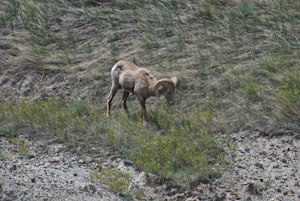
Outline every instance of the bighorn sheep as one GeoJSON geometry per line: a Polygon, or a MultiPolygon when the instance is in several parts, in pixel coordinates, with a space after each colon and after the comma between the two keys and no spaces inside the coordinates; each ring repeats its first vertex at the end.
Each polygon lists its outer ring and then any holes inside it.
{"type": "Polygon", "coordinates": [[[130,92],[136,95],[141,105],[142,109],[142,116],[143,124],[146,125],[146,108],[145,103],[147,98],[154,96],[158,96],[164,94],[166,99],[169,104],[173,104],[174,95],[175,90],[178,86],[178,80],[176,76],[171,79],[164,78],[159,80],[154,78],[150,71],[144,68],[137,67],[134,63],[125,60],[121,60],[114,65],[111,71],[112,81],[112,86],[109,95],[107,105],[107,116],[110,116],[111,104],[112,100],[116,93],[118,89],[123,89],[122,104],[124,109],[129,117],[129,113],[126,105],[126,101],[130,92]]]}

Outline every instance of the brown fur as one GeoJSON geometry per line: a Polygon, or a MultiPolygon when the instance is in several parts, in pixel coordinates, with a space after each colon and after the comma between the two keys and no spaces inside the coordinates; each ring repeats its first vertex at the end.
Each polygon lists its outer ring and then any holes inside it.
{"type": "Polygon", "coordinates": [[[151,73],[148,69],[138,67],[130,61],[122,60],[114,65],[111,72],[112,78],[112,85],[110,93],[108,98],[107,115],[110,116],[111,104],[112,100],[116,93],[118,89],[124,89],[122,100],[122,104],[124,109],[129,117],[129,113],[126,105],[126,101],[130,92],[136,95],[142,107],[142,113],[143,123],[146,124],[146,109],[145,105],[146,99],[152,96],[158,96],[164,93],[168,102],[171,103],[173,102],[175,88],[177,84],[177,78],[173,76],[172,80],[166,78],[159,80],[155,79],[151,73]]]}

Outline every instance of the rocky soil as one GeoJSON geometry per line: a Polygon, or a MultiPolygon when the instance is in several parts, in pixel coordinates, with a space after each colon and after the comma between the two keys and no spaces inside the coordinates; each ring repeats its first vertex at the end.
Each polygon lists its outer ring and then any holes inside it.
{"type": "Polygon", "coordinates": [[[151,183],[156,184],[160,182],[160,178],[154,175],[146,176],[145,172],[135,168],[131,164],[120,158],[116,154],[112,154],[103,147],[100,155],[94,158],[88,157],[83,158],[68,152],[63,144],[53,144],[42,141],[30,141],[22,134],[16,143],[4,137],[0,138],[0,173],[0,200],[14,201],[19,200],[83,200],[91,201],[94,200],[124,200],[127,194],[133,197],[138,192],[142,192],[141,196],[143,200],[163,200],[167,196],[166,185],[160,185],[152,186],[151,183]],[[123,193],[114,194],[108,190],[109,188],[98,180],[92,179],[91,174],[93,170],[99,172],[99,164],[104,168],[116,167],[117,171],[128,173],[130,176],[128,190],[123,193]],[[24,146],[28,147],[25,150],[24,146]]]}
{"type": "Polygon", "coordinates": [[[231,171],[225,172],[223,176],[208,185],[202,184],[197,187],[200,191],[203,188],[208,190],[217,194],[215,197],[208,197],[208,200],[256,200],[284,200],[295,201],[300,200],[300,141],[299,135],[290,135],[272,136],[263,132],[252,133],[244,132],[240,132],[231,135],[232,144],[236,146],[234,153],[234,166],[231,171]]]}
{"type": "MultiPolygon", "coordinates": [[[[0,150],[7,157],[0,159],[0,200],[124,200],[124,194],[112,194],[105,185],[91,180],[91,171],[97,169],[98,162],[105,166],[114,164],[117,169],[130,174],[130,182],[127,193],[133,195],[137,192],[143,192],[139,198],[132,196],[132,199],[141,200],[245,200],[284,200],[295,201],[300,200],[300,144],[299,135],[265,136],[259,132],[255,133],[241,132],[232,134],[231,139],[234,149],[232,153],[234,160],[234,164],[232,168],[224,172],[221,177],[212,181],[198,184],[192,190],[184,191],[171,187],[168,183],[153,175],[150,176],[126,163],[116,155],[104,151],[102,155],[94,159],[89,158],[83,159],[66,151],[64,146],[60,144],[49,144],[39,141],[35,142],[24,139],[30,148],[26,157],[20,151],[20,146],[2,137],[0,141],[0,150]]],[[[227,152],[228,147],[224,147],[227,152]]]]}
{"type": "Polygon", "coordinates": [[[117,196],[103,189],[103,186],[93,184],[90,180],[90,168],[82,161],[77,161],[74,155],[64,152],[64,149],[62,145],[48,145],[49,149],[47,153],[40,154],[36,154],[41,146],[35,146],[38,144],[32,143],[31,146],[30,153],[35,153],[25,157],[19,154],[18,146],[10,143],[5,139],[1,137],[0,144],[2,153],[6,155],[7,159],[0,162],[0,173],[1,177],[0,182],[0,200],[118,200],[117,196]]]}

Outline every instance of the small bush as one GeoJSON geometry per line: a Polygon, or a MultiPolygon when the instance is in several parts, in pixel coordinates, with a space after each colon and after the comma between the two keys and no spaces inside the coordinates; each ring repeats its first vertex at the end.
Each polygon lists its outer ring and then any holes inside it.
{"type": "Polygon", "coordinates": [[[270,72],[271,73],[278,73],[281,71],[285,71],[291,69],[294,63],[285,58],[276,56],[274,55],[270,55],[272,56],[261,59],[260,63],[260,67],[270,72]]]}
{"type": "Polygon", "coordinates": [[[18,153],[23,156],[26,157],[28,157],[30,154],[29,148],[29,144],[23,139],[19,137],[15,138],[12,138],[11,140],[12,144],[15,144],[16,145],[18,149],[18,153]]]}
{"type": "Polygon", "coordinates": [[[8,157],[9,156],[0,150],[0,160],[4,160],[5,161],[8,157]]]}
{"type": "Polygon", "coordinates": [[[204,12],[207,17],[210,18],[212,17],[211,10],[211,8],[210,3],[206,2],[205,2],[203,6],[204,12]]]}
{"type": "Polygon", "coordinates": [[[257,102],[262,100],[262,91],[260,85],[248,77],[244,76],[242,76],[240,80],[242,86],[241,89],[242,92],[247,95],[248,99],[253,102],[257,102]]]}
{"type": "Polygon", "coordinates": [[[98,180],[102,183],[106,185],[111,192],[116,193],[123,193],[127,191],[130,181],[130,176],[128,173],[124,173],[120,171],[114,167],[110,167],[108,168],[101,168],[101,170],[100,172],[96,171],[92,171],[91,173],[91,177],[92,181],[96,181],[98,180]]]}
{"type": "Polygon", "coordinates": [[[252,15],[254,11],[255,6],[255,2],[252,0],[242,0],[241,3],[238,4],[235,8],[236,12],[241,16],[245,16],[252,15]]]}

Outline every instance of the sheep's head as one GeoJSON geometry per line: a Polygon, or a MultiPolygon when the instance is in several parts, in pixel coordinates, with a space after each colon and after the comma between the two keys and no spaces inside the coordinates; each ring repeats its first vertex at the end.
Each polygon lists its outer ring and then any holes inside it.
{"type": "Polygon", "coordinates": [[[168,103],[168,104],[173,105],[174,98],[175,94],[175,89],[178,88],[178,82],[179,84],[177,77],[172,77],[174,78],[170,79],[165,78],[158,81],[155,87],[155,92],[157,96],[164,94],[165,97],[168,103]]]}

